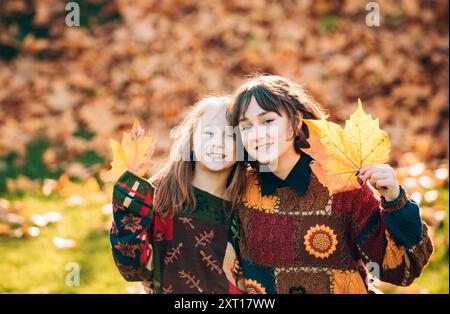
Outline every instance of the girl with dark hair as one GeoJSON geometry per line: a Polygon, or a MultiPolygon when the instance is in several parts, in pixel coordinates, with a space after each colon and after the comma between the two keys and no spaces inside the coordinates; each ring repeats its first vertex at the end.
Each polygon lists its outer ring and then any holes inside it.
{"type": "Polygon", "coordinates": [[[360,171],[361,188],[352,191],[332,194],[319,181],[311,170],[310,164],[314,160],[301,150],[308,147],[308,129],[302,119],[323,119],[326,115],[322,108],[298,85],[283,77],[270,75],[261,75],[250,79],[237,90],[228,112],[231,125],[239,127],[239,135],[248,161],[238,162],[240,180],[246,187],[237,193],[241,198],[236,208],[240,223],[240,238],[239,243],[247,293],[368,293],[370,281],[367,272],[383,281],[402,286],[410,285],[420,274],[432,254],[433,248],[425,223],[421,220],[419,207],[407,194],[404,188],[397,183],[393,169],[387,164],[369,166],[360,171]],[[381,199],[376,195],[374,189],[381,193],[381,199]]]}

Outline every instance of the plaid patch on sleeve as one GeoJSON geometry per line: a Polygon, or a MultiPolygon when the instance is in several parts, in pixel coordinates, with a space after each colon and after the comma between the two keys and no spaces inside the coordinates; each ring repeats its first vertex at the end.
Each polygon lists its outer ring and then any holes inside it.
{"type": "Polygon", "coordinates": [[[147,181],[139,177],[128,171],[126,171],[119,179],[114,186],[113,197],[113,202],[128,209],[133,212],[145,217],[150,217],[153,213],[153,201],[155,188],[147,181]]]}

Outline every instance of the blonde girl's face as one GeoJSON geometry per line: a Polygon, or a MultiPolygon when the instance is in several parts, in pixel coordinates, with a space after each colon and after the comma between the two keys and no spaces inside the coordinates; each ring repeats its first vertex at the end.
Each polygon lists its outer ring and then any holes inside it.
{"type": "Polygon", "coordinates": [[[213,108],[209,110],[196,121],[193,138],[193,148],[195,161],[200,163],[208,169],[214,171],[219,171],[227,169],[234,165],[235,161],[235,143],[233,131],[226,118],[226,108],[222,106],[222,107],[213,108]]]}

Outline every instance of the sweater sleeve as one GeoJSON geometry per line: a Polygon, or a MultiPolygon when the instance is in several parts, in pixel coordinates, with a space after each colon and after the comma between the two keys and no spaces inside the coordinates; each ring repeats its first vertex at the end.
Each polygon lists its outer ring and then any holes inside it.
{"type": "Polygon", "coordinates": [[[417,203],[408,198],[403,207],[393,211],[384,209],[373,190],[366,184],[353,195],[351,215],[352,225],[352,241],[355,245],[355,249],[366,266],[370,265],[371,273],[382,281],[401,286],[408,286],[420,275],[422,270],[427,264],[433,251],[433,245],[428,233],[428,229],[420,216],[420,209],[417,203]]]}
{"type": "Polygon", "coordinates": [[[131,281],[152,280],[153,270],[152,261],[153,253],[151,239],[152,241],[153,210],[154,188],[151,184],[142,178],[136,176],[127,170],[118,180],[114,185],[112,201],[113,207],[113,219],[110,231],[110,240],[114,261],[119,271],[126,281],[131,281]]]}

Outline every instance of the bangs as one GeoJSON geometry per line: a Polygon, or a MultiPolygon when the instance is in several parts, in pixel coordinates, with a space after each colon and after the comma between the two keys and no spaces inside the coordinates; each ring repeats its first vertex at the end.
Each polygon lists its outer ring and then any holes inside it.
{"type": "Polygon", "coordinates": [[[262,85],[256,85],[240,93],[234,104],[232,112],[230,112],[230,121],[234,126],[238,125],[239,121],[245,114],[248,108],[251,101],[252,97],[254,97],[259,106],[264,110],[270,112],[275,112],[281,116],[280,107],[282,107],[282,100],[278,97],[272,93],[262,85]]]}

